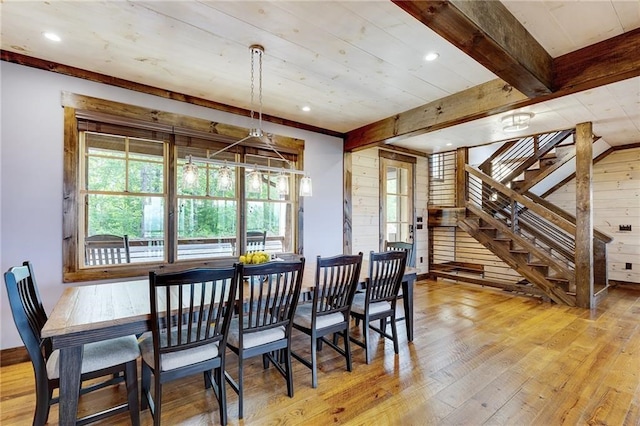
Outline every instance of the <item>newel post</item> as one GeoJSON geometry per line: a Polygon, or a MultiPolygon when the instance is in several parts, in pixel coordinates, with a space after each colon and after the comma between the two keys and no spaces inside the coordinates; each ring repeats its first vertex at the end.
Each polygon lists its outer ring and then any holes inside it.
{"type": "Polygon", "coordinates": [[[465,207],[468,193],[467,180],[465,166],[468,162],[468,147],[463,147],[456,150],[456,207],[465,207]]]}
{"type": "Polygon", "coordinates": [[[593,274],[594,270],[593,255],[593,232],[592,185],[593,143],[592,122],[579,123],[576,127],[576,219],[575,256],[576,304],[580,307],[591,308],[594,292],[594,283],[593,274]]]}

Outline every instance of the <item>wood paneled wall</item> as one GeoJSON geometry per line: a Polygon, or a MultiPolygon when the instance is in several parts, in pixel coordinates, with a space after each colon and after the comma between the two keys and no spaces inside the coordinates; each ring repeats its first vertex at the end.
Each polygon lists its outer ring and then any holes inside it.
{"type": "MultiPolygon", "coordinates": [[[[370,148],[364,150],[356,151],[345,157],[345,162],[350,161],[351,179],[351,201],[352,205],[351,224],[352,252],[357,253],[361,250],[367,257],[370,250],[379,250],[379,210],[380,206],[379,193],[379,148],[370,148]]],[[[428,272],[427,245],[427,209],[428,187],[428,166],[426,157],[417,157],[415,173],[416,178],[415,199],[415,207],[416,217],[423,217],[423,230],[415,229],[416,253],[416,265],[419,274],[428,272]]]]}
{"type": "MultiPolygon", "coordinates": [[[[613,241],[607,245],[608,261],[608,276],[610,280],[640,283],[640,148],[636,148],[616,150],[593,166],[593,199],[594,227],[599,230],[613,237],[613,241]],[[631,225],[631,231],[620,231],[620,225],[631,225]],[[627,263],[631,264],[632,270],[624,269],[627,263]]],[[[576,212],[576,195],[575,178],[548,196],[548,200],[572,214],[576,212]]]]}

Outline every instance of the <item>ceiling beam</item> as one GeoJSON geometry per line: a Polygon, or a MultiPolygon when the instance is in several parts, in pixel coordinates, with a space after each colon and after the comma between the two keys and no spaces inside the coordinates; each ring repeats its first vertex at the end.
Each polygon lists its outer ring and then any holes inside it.
{"type": "Polygon", "coordinates": [[[415,136],[519,108],[524,107],[631,78],[640,76],[640,56],[634,53],[640,51],[640,28],[556,58],[553,66],[557,72],[553,82],[554,92],[534,98],[529,98],[500,79],[494,80],[362,127],[349,132],[345,139],[345,151],[352,151],[394,142],[408,137],[415,136]]]}
{"type": "Polygon", "coordinates": [[[535,39],[500,1],[476,1],[460,0],[438,1],[401,1],[393,0],[394,3],[516,89],[529,97],[535,97],[552,92],[553,72],[553,59],[535,39]]]}

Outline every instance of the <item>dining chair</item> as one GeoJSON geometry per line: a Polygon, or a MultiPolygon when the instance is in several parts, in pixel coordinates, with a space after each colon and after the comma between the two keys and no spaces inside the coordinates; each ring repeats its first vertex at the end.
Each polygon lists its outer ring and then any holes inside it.
{"type": "MultiPolygon", "coordinates": [[[[384,245],[384,251],[397,250],[405,250],[407,253],[407,260],[406,264],[410,267],[415,267],[415,253],[414,248],[415,246],[415,242],[391,241],[385,240],[384,245]]],[[[404,297],[403,293],[401,288],[398,293],[398,299],[403,299],[404,297]]],[[[406,320],[404,316],[398,317],[395,319],[398,321],[406,320]]]]}
{"type": "Polygon", "coordinates": [[[324,342],[345,357],[347,370],[351,372],[352,368],[349,333],[351,304],[358,284],[362,262],[362,252],[357,255],[341,255],[323,258],[318,255],[315,279],[315,286],[312,293],[312,302],[298,305],[293,320],[293,327],[310,336],[311,344],[311,362],[292,351],[292,356],[310,369],[312,373],[312,387],[317,388],[317,351],[324,342]],[[336,345],[338,333],[343,335],[344,342],[344,350],[336,345]],[[325,336],[331,334],[335,335],[333,341],[329,341],[325,336]]]}
{"type": "Polygon", "coordinates": [[[254,265],[245,265],[242,273],[244,281],[240,287],[238,300],[242,302],[238,309],[238,314],[231,322],[228,341],[228,346],[238,357],[238,380],[234,380],[229,373],[224,373],[233,390],[238,394],[239,418],[243,418],[243,384],[244,360],[259,355],[263,355],[263,368],[268,368],[270,361],[286,380],[288,397],[293,397],[294,393],[291,360],[291,340],[292,320],[300,295],[305,259],[301,257],[300,261],[277,261],[254,265]]]}
{"type": "Polygon", "coordinates": [[[127,263],[131,263],[130,250],[128,235],[121,236],[108,234],[96,234],[85,238],[85,259],[86,265],[92,266],[101,265],[109,265],[127,263]]]}
{"type": "Polygon", "coordinates": [[[351,306],[351,315],[357,321],[362,320],[362,333],[364,337],[364,342],[351,336],[352,342],[364,348],[365,352],[366,364],[371,362],[370,329],[393,341],[395,354],[399,353],[396,322],[396,307],[397,297],[402,281],[406,265],[407,251],[401,250],[399,251],[387,251],[378,253],[370,252],[369,270],[366,282],[366,291],[355,295],[351,306]],[[386,331],[387,317],[390,321],[392,334],[390,336],[386,331]],[[380,327],[378,328],[370,324],[373,320],[380,320],[380,327]]]}
{"type": "Polygon", "coordinates": [[[247,231],[247,252],[264,251],[266,247],[266,231],[247,231]]]}
{"type": "Polygon", "coordinates": [[[235,295],[243,265],[238,264],[232,267],[220,268],[203,268],[177,272],[158,274],[152,271],[149,274],[149,280],[151,315],[151,330],[140,337],[140,347],[142,354],[142,409],[149,408],[155,425],[159,425],[161,420],[162,385],[168,382],[198,373],[204,373],[205,388],[213,388],[219,407],[221,425],[227,424],[226,389],[224,378],[226,344],[231,316],[235,305],[235,295]],[[151,374],[154,378],[153,385],[154,395],[151,394],[151,374]]]}
{"type": "MultiPolygon", "coordinates": [[[[36,407],[33,421],[33,425],[44,425],[48,421],[50,406],[58,402],[58,397],[53,397],[53,391],[59,387],[59,350],[52,350],[51,339],[41,338],[41,331],[48,318],[43,307],[31,263],[27,261],[23,265],[10,268],[4,275],[10,306],[17,329],[30,357],[34,371],[36,383],[36,407]]],[[[79,389],[80,395],[125,381],[128,402],[78,419],[76,424],[83,425],[129,410],[132,425],[139,425],[139,405],[136,361],[140,353],[135,335],[84,344],[83,349],[81,381],[92,380],[92,384],[79,389]],[[93,379],[109,376],[107,380],[97,382],[93,379]],[[125,376],[114,375],[121,372],[125,376]]]]}
{"type": "Polygon", "coordinates": [[[410,267],[415,267],[415,252],[414,250],[415,246],[415,242],[394,241],[390,241],[384,240],[384,251],[397,250],[403,250],[407,251],[407,260],[406,264],[410,267]]]}

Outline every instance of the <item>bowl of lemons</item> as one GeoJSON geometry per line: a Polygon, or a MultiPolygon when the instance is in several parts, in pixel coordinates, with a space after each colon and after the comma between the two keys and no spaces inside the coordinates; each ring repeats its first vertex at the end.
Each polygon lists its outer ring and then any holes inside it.
{"type": "Polygon", "coordinates": [[[253,252],[249,253],[239,256],[239,262],[245,264],[261,264],[270,261],[270,255],[263,251],[253,252]]]}

